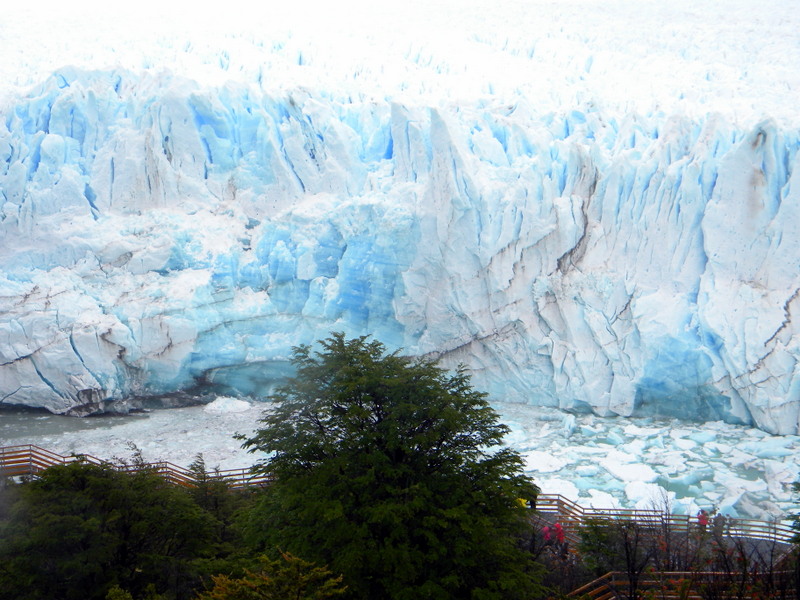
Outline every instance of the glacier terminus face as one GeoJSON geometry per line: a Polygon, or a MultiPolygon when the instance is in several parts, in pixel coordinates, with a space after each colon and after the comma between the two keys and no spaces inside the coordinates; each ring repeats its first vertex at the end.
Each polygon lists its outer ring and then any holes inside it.
{"type": "MultiPolygon", "coordinates": [[[[406,43],[401,61],[388,66],[383,94],[372,88],[381,60],[366,55],[331,86],[313,65],[326,64],[321,45],[305,47],[293,38],[263,46],[259,66],[235,71],[222,51],[204,59],[226,74],[212,83],[163,65],[61,66],[5,95],[0,106],[0,404],[35,406],[70,415],[124,409],[136,398],[209,390],[244,396],[265,396],[287,371],[292,348],[343,330],[347,335],[370,335],[407,354],[440,357],[444,366],[468,365],[475,385],[497,399],[607,415],[660,416],[750,424],[773,433],[800,433],[800,164],[800,128],[790,109],[744,117],[736,99],[704,105],[705,84],[690,82],[675,107],[659,108],[658,77],[643,71],[653,103],[628,106],[621,99],[611,49],[592,51],[593,37],[571,38],[579,47],[549,48],[550,34],[528,41],[495,32],[491,19],[487,30],[459,48],[467,75],[462,77],[444,48],[406,43]],[[492,82],[492,69],[464,50],[501,53],[511,74],[492,82]],[[550,92],[544,67],[558,60],[566,70],[550,92]],[[286,86],[276,82],[282,69],[313,79],[286,86]],[[359,64],[373,77],[359,84],[359,64]],[[446,91],[464,79],[455,98],[446,91]]],[[[754,99],[762,87],[742,78],[754,99]]]]}

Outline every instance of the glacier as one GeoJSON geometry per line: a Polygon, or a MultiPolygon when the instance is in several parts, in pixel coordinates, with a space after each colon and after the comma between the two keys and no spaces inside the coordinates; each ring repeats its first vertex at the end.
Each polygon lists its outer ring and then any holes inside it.
{"type": "MultiPolygon", "coordinates": [[[[146,397],[209,392],[239,396],[265,396],[288,371],[292,347],[326,337],[330,331],[372,336],[408,354],[437,357],[445,367],[467,364],[475,385],[495,399],[600,415],[671,417],[752,425],[774,434],[800,434],[799,344],[800,248],[797,120],[781,115],[742,119],[718,104],[706,111],[625,110],[585,93],[543,101],[527,87],[483,81],[447,102],[446,89],[458,67],[412,45],[405,49],[405,62],[436,72],[419,85],[424,93],[366,93],[363,86],[278,85],[263,66],[234,76],[226,53],[212,54],[227,76],[211,83],[165,68],[63,66],[1,99],[0,117],[0,404],[40,407],[65,415],[127,410],[146,397]]],[[[291,59],[302,73],[323,53],[297,50],[289,41],[263,50],[291,59]]],[[[546,43],[526,49],[505,38],[516,60],[551,60],[546,43]]],[[[601,53],[576,60],[573,69],[589,77],[607,57],[601,53]]],[[[473,46],[502,46],[504,39],[471,37],[473,46]]]]}

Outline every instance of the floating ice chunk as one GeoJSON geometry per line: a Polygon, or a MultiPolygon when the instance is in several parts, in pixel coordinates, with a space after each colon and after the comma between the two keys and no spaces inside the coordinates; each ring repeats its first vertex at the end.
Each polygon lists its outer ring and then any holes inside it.
{"type": "Polygon", "coordinates": [[[681,469],[683,464],[681,451],[671,450],[663,448],[650,447],[644,453],[641,459],[642,462],[658,467],[659,472],[663,472],[676,471],[681,469]]]}
{"type": "Polygon", "coordinates": [[[751,501],[745,493],[740,499],[737,506],[742,512],[752,518],[760,520],[769,521],[782,516],[780,512],[770,502],[764,502],[756,504],[751,501]]]}
{"type": "Polygon", "coordinates": [[[745,492],[762,492],[767,490],[767,484],[763,479],[751,480],[742,478],[727,470],[719,469],[713,474],[713,479],[717,484],[722,484],[729,494],[735,494],[745,492]]]}
{"type": "Polygon", "coordinates": [[[754,455],[743,451],[738,447],[734,447],[726,454],[725,459],[726,464],[736,466],[751,463],[756,460],[754,455]]]}
{"type": "Polygon", "coordinates": [[[671,484],[683,487],[697,487],[695,493],[700,493],[703,481],[714,480],[714,470],[706,466],[688,468],[684,463],[683,468],[669,478],[671,484]]]}
{"type": "Polygon", "coordinates": [[[710,442],[704,445],[704,450],[712,450],[717,452],[722,455],[726,455],[730,453],[733,448],[730,444],[715,442],[710,442]]]}
{"type": "Polygon", "coordinates": [[[678,438],[674,440],[674,445],[679,448],[683,450],[689,450],[695,448],[698,443],[690,439],[678,438]]]}
{"type": "Polygon", "coordinates": [[[511,446],[520,447],[529,437],[524,426],[517,422],[506,422],[506,424],[510,429],[509,433],[505,436],[504,441],[505,444],[511,446]]]}
{"type": "Polygon", "coordinates": [[[570,500],[575,501],[579,498],[579,489],[573,482],[559,478],[554,478],[550,479],[542,479],[539,484],[543,493],[550,494],[559,494],[570,500]]]}
{"type": "Polygon", "coordinates": [[[562,429],[565,437],[570,437],[575,429],[576,425],[576,419],[574,415],[569,413],[564,416],[562,423],[562,429]]]}
{"type": "Polygon", "coordinates": [[[715,440],[717,436],[717,433],[712,431],[694,431],[687,437],[699,444],[704,444],[715,440]]]}
{"type": "Polygon", "coordinates": [[[673,501],[676,495],[674,492],[669,492],[659,485],[654,483],[648,483],[640,481],[631,481],[624,486],[626,496],[637,509],[652,509],[659,510],[666,501],[669,505],[673,501]]]}
{"type": "Polygon", "coordinates": [[[794,436],[777,436],[767,439],[752,440],[739,445],[743,451],[751,453],[760,458],[775,459],[795,455],[797,452],[797,444],[792,444],[797,438],[794,436]]]}
{"type": "Polygon", "coordinates": [[[740,494],[727,495],[722,498],[717,505],[718,509],[723,515],[735,517],[740,517],[739,511],[737,511],[736,506],[739,502],[743,494],[739,493],[740,494]]]}
{"type": "Polygon", "coordinates": [[[581,434],[587,437],[592,437],[597,434],[600,430],[599,428],[588,425],[582,424],[580,427],[581,434]]]}
{"type": "Polygon", "coordinates": [[[663,434],[663,428],[643,427],[633,424],[629,424],[623,428],[623,432],[627,435],[643,438],[661,435],[663,434]]]}
{"type": "Polygon", "coordinates": [[[625,441],[616,431],[612,431],[607,434],[606,439],[608,443],[616,446],[623,445],[625,441]]]}
{"type": "Polygon", "coordinates": [[[618,452],[614,452],[607,457],[599,461],[600,465],[616,478],[622,481],[630,482],[634,481],[645,482],[651,482],[656,480],[658,476],[655,470],[651,467],[647,465],[639,463],[633,463],[635,457],[618,452]]]}
{"type": "Polygon", "coordinates": [[[709,494],[715,495],[720,498],[721,494],[717,493],[715,483],[709,479],[704,479],[703,481],[699,482],[700,488],[703,492],[703,495],[707,497],[711,497],[709,494]]]}
{"type": "Polygon", "coordinates": [[[611,494],[604,491],[593,489],[588,489],[589,498],[583,498],[579,499],[579,504],[589,507],[602,509],[611,508],[620,508],[620,502],[611,494]]]}
{"type": "Polygon", "coordinates": [[[204,412],[213,414],[232,413],[238,413],[247,411],[254,407],[252,404],[246,401],[230,397],[222,397],[222,396],[203,407],[204,412]]]}
{"type": "Polygon", "coordinates": [[[672,508],[673,514],[680,515],[687,515],[687,520],[692,518],[700,509],[694,497],[682,497],[678,498],[676,497],[672,502],[672,508]]]}
{"type": "Polygon", "coordinates": [[[646,448],[647,442],[643,439],[635,439],[623,445],[622,446],[622,450],[636,456],[640,456],[646,448]]]}
{"type": "Polygon", "coordinates": [[[531,451],[524,454],[526,469],[538,473],[547,473],[559,471],[565,467],[568,463],[566,460],[552,455],[552,453],[540,451],[531,451]]]}
{"type": "Polygon", "coordinates": [[[592,464],[590,465],[581,465],[575,468],[575,473],[582,477],[592,477],[598,474],[600,470],[597,465],[592,464]]]}
{"type": "Polygon", "coordinates": [[[770,494],[774,497],[782,500],[787,499],[791,495],[792,485],[798,478],[798,474],[800,467],[794,463],[768,459],[763,459],[765,477],[770,494]]]}
{"type": "Polygon", "coordinates": [[[570,448],[570,451],[576,454],[585,454],[593,456],[600,455],[606,455],[614,448],[607,444],[599,444],[596,446],[584,446],[574,447],[570,448]]]}
{"type": "Polygon", "coordinates": [[[692,431],[687,429],[681,428],[674,428],[670,430],[669,435],[673,440],[685,439],[692,435],[692,431]]]}

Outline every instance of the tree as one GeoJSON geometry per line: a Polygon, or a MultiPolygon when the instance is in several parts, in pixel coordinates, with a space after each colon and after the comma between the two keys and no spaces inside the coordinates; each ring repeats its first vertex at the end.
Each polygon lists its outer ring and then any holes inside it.
{"type": "Polygon", "coordinates": [[[260,421],[263,425],[243,446],[268,454],[253,469],[276,480],[265,492],[260,519],[250,524],[251,536],[264,551],[277,546],[343,574],[349,598],[417,599],[422,598],[529,598],[537,592],[538,572],[531,555],[522,549],[519,539],[529,525],[527,509],[519,504],[518,498],[534,498],[539,489],[523,473],[521,456],[501,444],[508,430],[488,404],[485,394],[474,390],[463,367],[450,376],[431,360],[406,358],[365,337],[347,340],[342,333],[333,333],[315,353],[308,345],[294,348],[293,363],[298,371],[274,396],[275,408],[260,421]]]}
{"type": "Polygon", "coordinates": [[[323,600],[340,596],[344,591],[340,577],[335,577],[327,568],[319,567],[286,553],[282,553],[281,558],[276,560],[270,560],[265,556],[260,557],[260,569],[256,572],[245,570],[245,576],[238,578],[232,578],[223,574],[212,577],[213,588],[197,596],[199,600],[323,600]]]}
{"type": "Polygon", "coordinates": [[[627,578],[627,590],[623,597],[633,600],[640,596],[639,588],[641,578],[647,567],[651,566],[657,554],[659,530],[651,525],[634,519],[592,518],[585,520],[581,528],[579,548],[586,564],[598,576],[609,571],[623,571],[627,578]]]}
{"type": "Polygon", "coordinates": [[[110,466],[76,462],[46,469],[37,480],[20,485],[8,518],[0,523],[0,599],[101,600],[116,586],[140,599],[150,587],[166,592],[172,598],[187,598],[199,581],[193,562],[212,553],[215,541],[215,520],[195,504],[188,492],[145,470],[132,473],[121,472],[110,466]]]}

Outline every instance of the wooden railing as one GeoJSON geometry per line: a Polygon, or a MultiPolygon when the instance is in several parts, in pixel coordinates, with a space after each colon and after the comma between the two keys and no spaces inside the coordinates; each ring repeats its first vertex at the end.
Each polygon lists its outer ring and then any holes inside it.
{"type": "MultiPolygon", "coordinates": [[[[119,464],[102,460],[90,455],[82,454],[63,456],[33,445],[20,445],[22,446],[0,447],[0,476],[15,477],[36,476],[49,467],[79,462],[89,464],[109,466],[117,470],[129,472],[147,470],[156,473],[171,483],[186,487],[197,487],[199,483],[196,472],[167,461],[137,464],[119,464]]],[[[216,470],[206,473],[203,477],[207,480],[223,480],[231,489],[239,489],[251,486],[259,486],[267,484],[269,479],[261,475],[255,475],[247,468],[240,469],[216,470]]]]}
{"type": "MultiPolygon", "coordinates": [[[[84,454],[63,456],[34,445],[0,447],[0,476],[35,476],[51,466],[81,462],[98,465],[106,465],[122,471],[131,471],[147,469],[160,475],[170,482],[180,486],[193,487],[198,485],[196,473],[186,468],[164,461],[136,465],[117,464],[84,454]]],[[[590,519],[618,519],[633,520],[646,526],[670,528],[674,532],[698,531],[696,521],[685,515],[674,515],[655,510],[585,508],[560,495],[540,494],[536,502],[536,508],[539,514],[561,524],[568,539],[576,546],[580,526],[590,519]]],[[[730,536],[790,543],[796,532],[785,524],[738,518],[725,533],[730,536]]],[[[223,480],[233,489],[268,484],[268,478],[253,474],[249,468],[213,471],[207,474],[209,480],[223,480]]],[[[714,527],[709,523],[709,531],[714,527]]]]}
{"type": "Polygon", "coordinates": [[[614,583],[615,572],[609,572],[567,594],[567,597],[583,598],[589,600],[608,600],[616,595],[614,583]]]}
{"type": "MultiPolygon", "coordinates": [[[[696,518],[685,515],[676,515],[656,510],[622,509],[600,509],[583,507],[560,495],[541,494],[537,499],[536,507],[539,512],[557,519],[563,527],[567,536],[574,532],[575,536],[579,527],[590,519],[632,520],[645,527],[662,528],[678,533],[691,531],[696,532],[700,529],[696,518]]],[[[749,519],[733,519],[726,522],[723,532],[726,536],[759,539],[784,543],[790,543],[797,533],[788,524],[776,521],[771,522],[749,519]]],[[[712,522],[705,527],[710,534],[715,530],[712,522]]]]}
{"type": "MultiPolygon", "coordinates": [[[[779,598],[783,600],[795,600],[797,595],[794,583],[795,574],[790,571],[775,571],[767,573],[748,573],[746,583],[741,590],[736,590],[738,573],[711,571],[680,571],[667,572],[659,571],[643,574],[636,585],[637,597],[664,600],[700,600],[704,598],[779,598]]],[[[598,600],[627,599],[630,595],[629,580],[626,573],[617,571],[607,573],[567,594],[567,598],[577,598],[585,600],[598,600]]]]}

